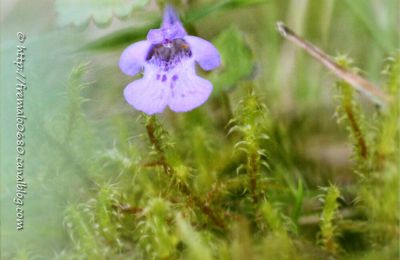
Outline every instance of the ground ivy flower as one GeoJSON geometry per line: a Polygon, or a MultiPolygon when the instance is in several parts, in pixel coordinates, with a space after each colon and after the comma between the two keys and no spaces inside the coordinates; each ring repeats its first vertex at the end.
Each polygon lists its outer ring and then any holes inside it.
{"type": "Polygon", "coordinates": [[[119,61],[119,66],[124,73],[133,76],[140,72],[144,69],[143,77],[129,84],[124,91],[124,95],[127,102],[136,109],[144,112],[149,115],[162,112],[168,105],[171,110],[178,112],[184,112],[189,111],[203,104],[208,98],[212,91],[212,84],[207,80],[196,75],[195,66],[196,62],[206,71],[212,70],[220,65],[220,57],[216,48],[209,42],[198,37],[188,35],[181,23],[173,7],[167,6],[165,10],[162,24],[160,29],[152,29],[148,32],[147,40],[137,42],[126,48],[122,54],[119,61]]]}

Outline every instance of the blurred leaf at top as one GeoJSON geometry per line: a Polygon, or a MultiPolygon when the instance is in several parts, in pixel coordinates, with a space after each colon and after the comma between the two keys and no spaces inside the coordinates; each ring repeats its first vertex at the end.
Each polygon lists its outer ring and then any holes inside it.
{"type": "Polygon", "coordinates": [[[203,7],[194,9],[190,11],[183,21],[185,22],[183,23],[188,23],[193,22],[206,16],[217,11],[221,11],[230,9],[241,8],[248,6],[262,4],[266,3],[269,0],[226,0],[224,1],[217,1],[211,4],[204,5],[203,7]]]}
{"type": "Polygon", "coordinates": [[[220,53],[222,61],[222,66],[218,70],[219,73],[212,73],[211,80],[215,86],[215,94],[222,90],[229,90],[238,80],[242,79],[250,74],[252,70],[252,62],[251,60],[252,56],[249,48],[247,47],[242,34],[236,27],[230,27],[224,31],[213,41],[220,53]]]}
{"type": "MultiPolygon", "coordinates": [[[[111,33],[93,41],[84,46],[84,49],[97,51],[104,50],[108,50],[116,48],[141,40],[145,38],[149,29],[158,28],[161,22],[161,13],[160,17],[142,27],[129,27],[111,33]]],[[[197,8],[190,10],[181,18],[185,26],[191,26],[195,22],[213,13],[218,12],[226,11],[226,10],[264,4],[268,2],[267,0],[225,0],[227,1],[216,2],[208,4],[205,4],[197,8]]],[[[59,1],[66,1],[64,0],[56,0],[59,1]]]]}
{"type": "Polygon", "coordinates": [[[62,26],[71,24],[78,25],[83,25],[88,23],[91,18],[97,26],[106,26],[111,23],[114,14],[119,18],[127,17],[135,7],[141,7],[148,3],[148,0],[56,0],[55,3],[56,10],[58,14],[58,24],[62,26]]]}

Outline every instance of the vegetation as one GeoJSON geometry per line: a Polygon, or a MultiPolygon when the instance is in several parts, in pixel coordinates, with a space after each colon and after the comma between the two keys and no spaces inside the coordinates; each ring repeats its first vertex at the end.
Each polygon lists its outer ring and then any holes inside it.
{"type": "MultiPolygon", "coordinates": [[[[32,119],[26,133],[32,136],[27,146],[27,169],[31,172],[30,193],[33,199],[25,201],[32,206],[26,218],[28,227],[45,219],[47,226],[32,226],[23,246],[9,245],[4,258],[28,259],[215,259],[399,259],[399,143],[400,53],[397,49],[396,0],[380,1],[285,1],[229,0],[222,1],[175,1],[190,33],[213,41],[222,55],[222,66],[212,73],[200,72],[214,84],[214,92],[205,105],[189,113],[175,113],[168,111],[156,116],[147,116],[132,109],[122,98],[123,87],[132,80],[118,71],[117,61],[122,50],[130,44],[145,37],[147,30],[159,22],[160,12],[144,2],[123,19],[123,28],[101,16],[100,29],[91,21],[77,28],[58,28],[53,30],[68,30],[62,37],[68,38],[80,35],[92,35],[78,44],[75,39],[66,44],[76,53],[65,67],[70,69],[69,77],[56,86],[46,82],[32,86],[32,102],[49,102],[49,109],[42,113],[39,105],[31,106],[32,119]],[[337,62],[343,67],[376,82],[392,100],[385,106],[377,106],[293,45],[283,39],[274,28],[277,20],[283,20],[299,34],[335,56],[337,62]],[[58,205],[46,216],[37,217],[46,206],[36,201],[44,186],[53,198],[47,205],[58,205]],[[46,94],[63,101],[44,100],[46,94]]],[[[63,25],[69,18],[62,0],[57,0],[57,8],[61,8],[63,25]]],[[[159,8],[166,3],[156,0],[159,8]]],[[[68,71],[54,71],[58,76],[68,71]]]]}

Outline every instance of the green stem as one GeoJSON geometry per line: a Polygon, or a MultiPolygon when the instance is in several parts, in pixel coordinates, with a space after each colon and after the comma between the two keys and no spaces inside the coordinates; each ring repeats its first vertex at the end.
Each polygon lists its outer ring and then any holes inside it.
{"type": "Polygon", "coordinates": [[[256,152],[252,152],[249,156],[248,161],[248,168],[249,178],[250,190],[252,198],[254,203],[257,203],[258,199],[257,193],[256,188],[257,190],[257,179],[258,165],[257,160],[258,162],[258,155],[256,152]]]}
{"type": "Polygon", "coordinates": [[[157,137],[155,133],[155,118],[153,117],[148,120],[146,128],[149,139],[152,144],[157,152],[159,157],[158,163],[162,166],[164,172],[168,177],[172,179],[173,184],[177,187],[180,192],[188,197],[189,200],[193,201],[197,208],[199,208],[201,212],[207,216],[215,225],[222,229],[225,229],[225,224],[214,212],[208,205],[208,203],[204,203],[204,201],[197,196],[192,194],[191,190],[187,184],[178,182],[176,178],[174,178],[175,175],[173,167],[168,163],[166,159],[164,150],[163,150],[161,142],[157,137]]]}
{"type": "Polygon", "coordinates": [[[353,97],[352,92],[353,94],[353,90],[346,84],[345,83],[342,87],[343,98],[342,105],[350,126],[352,132],[354,137],[356,140],[358,149],[359,157],[365,159],[368,157],[368,150],[366,142],[363,134],[356,117],[352,102],[353,97]]]}

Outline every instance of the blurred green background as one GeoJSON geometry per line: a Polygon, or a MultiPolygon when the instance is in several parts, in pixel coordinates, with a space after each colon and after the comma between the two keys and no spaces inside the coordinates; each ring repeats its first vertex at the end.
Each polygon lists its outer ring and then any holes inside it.
{"type": "Polygon", "coordinates": [[[123,88],[134,79],[123,74],[117,65],[120,54],[128,45],[145,38],[148,30],[159,26],[164,1],[84,0],[51,0],[17,1],[1,1],[1,259],[252,259],[326,259],[330,257],[356,259],[398,259],[398,107],[380,113],[371,102],[355,93],[351,102],[371,151],[368,159],[357,157],[357,143],[346,121],[341,105],[347,95],[341,89],[344,85],[320,64],[278,34],[274,25],[281,20],[299,34],[334,57],[348,57],[364,76],[398,98],[398,79],[388,66],[399,68],[399,0],[277,0],[173,1],[189,33],[211,41],[218,47],[224,64],[214,72],[198,72],[213,82],[215,91],[206,104],[190,113],[178,114],[166,111],[153,121],[131,108],[123,99],[123,88]],[[28,88],[25,99],[26,133],[25,177],[28,187],[25,202],[25,231],[15,231],[15,206],[12,201],[15,191],[15,129],[16,117],[15,82],[16,34],[19,30],[27,35],[25,70],[28,88]],[[221,231],[194,206],[179,200],[184,196],[162,174],[160,167],[149,168],[142,165],[158,155],[146,138],[146,126],[155,126],[159,139],[165,142],[166,159],[178,176],[178,183],[185,183],[199,198],[206,198],[212,190],[219,194],[210,208],[229,222],[221,231]],[[252,202],[245,172],[249,170],[247,158],[253,151],[263,153],[256,159],[258,184],[256,192],[260,199],[252,202]],[[329,211],[326,200],[336,187],[340,193],[331,201],[336,221],[328,221],[340,235],[324,235],[324,222],[318,219],[329,211]],[[120,209],[121,205],[142,208],[144,216],[134,217],[120,209]],[[387,151],[385,167],[377,166],[375,159],[380,150],[387,151]],[[247,142],[243,154],[234,146],[243,140],[247,142]],[[268,237],[273,230],[286,233],[284,237],[268,237]],[[227,134],[232,125],[240,126],[239,133],[227,134]],[[280,228],[273,229],[271,217],[276,215],[280,228]],[[370,176],[378,171],[382,184],[370,176]],[[373,179],[377,190],[369,189],[368,183],[373,179]],[[326,241],[328,236],[336,246],[331,247],[326,241]],[[267,141],[256,139],[263,135],[269,136],[267,141]],[[390,140],[380,142],[384,133],[390,140]]]}

